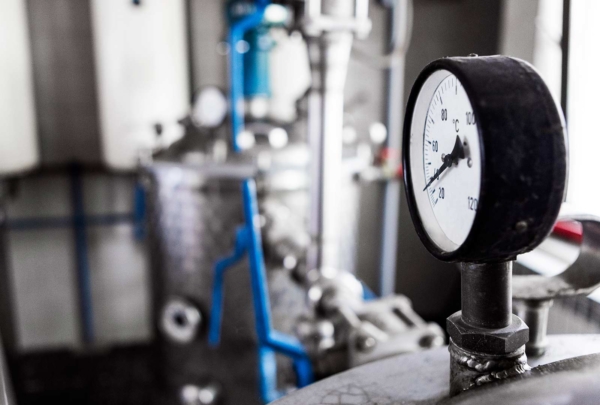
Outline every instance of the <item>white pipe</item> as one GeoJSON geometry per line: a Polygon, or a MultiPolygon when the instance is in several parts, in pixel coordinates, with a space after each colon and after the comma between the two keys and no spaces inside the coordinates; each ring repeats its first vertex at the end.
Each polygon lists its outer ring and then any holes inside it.
{"type": "Polygon", "coordinates": [[[39,156],[31,60],[30,47],[25,0],[0,0],[0,175],[7,175],[17,173],[31,169],[39,163],[39,156]]]}
{"type": "Polygon", "coordinates": [[[320,16],[321,14],[321,0],[306,0],[305,3],[305,15],[309,17],[310,18],[316,18],[320,16]]]}
{"type": "MultiPolygon", "coordinates": [[[[405,55],[410,42],[412,27],[412,0],[400,0],[391,10],[390,35],[390,62],[387,77],[387,99],[386,122],[388,129],[387,147],[392,151],[389,164],[393,167],[398,167],[401,163],[402,130],[404,102],[405,55]]],[[[385,184],[382,226],[382,232],[379,292],[381,296],[394,295],[396,288],[397,257],[399,249],[398,238],[398,232],[401,198],[401,182],[391,182],[385,184]]]]}
{"type": "Polygon", "coordinates": [[[342,179],[342,140],[344,105],[344,90],[353,38],[352,32],[324,33],[319,39],[310,39],[311,70],[313,74],[313,80],[309,103],[309,141],[311,152],[311,200],[309,228],[312,240],[307,259],[308,269],[339,268],[340,262],[339,244],[340,234],[340,205],[345,203],[340,200],[340,183],[342,179]]]}
{"type": "Polygon", "coordinates": [[[368,19],[369,4],[369,0],[354,0],[356,1],[355,6],[355,19],[358,21],[367,21],[368,19]]]}

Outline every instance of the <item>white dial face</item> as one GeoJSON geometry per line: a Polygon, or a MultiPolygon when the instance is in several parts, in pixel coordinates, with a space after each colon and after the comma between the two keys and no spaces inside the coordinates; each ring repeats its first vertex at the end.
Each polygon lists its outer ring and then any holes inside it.
{"type": "Polygon", "coordinates": [[[444,69],[433,73],[423,84],[414,108],[411,128],[410,151],[411,179],[416,203],[422,223],[431,240],[444,251],[452,252],[464,243],[472,227],[479,200],[481,181],[481,157],[479,137],[476,121],[470,101],[460,81],[452,74],[444,69]]]}

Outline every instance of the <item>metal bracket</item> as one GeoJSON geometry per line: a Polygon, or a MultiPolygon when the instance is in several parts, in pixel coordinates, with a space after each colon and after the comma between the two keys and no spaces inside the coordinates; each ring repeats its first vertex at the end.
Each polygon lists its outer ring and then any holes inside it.
{"type": "Polygon", "coordinates": [[[549,309],[553,299],[589,294],[600,287],[600,218],[588,215],[569,215],[560,217],[559,220],[575,221],[582,224],[583,236],[579,255],[575,262],[563,272],[553,277],[547,277],[539,275],[528,275],[514,276],[512,294],[514,300],[522,301],[524,305],[522,317],[530,328],[530,340],[527,344],[527,353],[531,356],[539,356],[545,352],[546,342],[546,333],[549,309]]]}

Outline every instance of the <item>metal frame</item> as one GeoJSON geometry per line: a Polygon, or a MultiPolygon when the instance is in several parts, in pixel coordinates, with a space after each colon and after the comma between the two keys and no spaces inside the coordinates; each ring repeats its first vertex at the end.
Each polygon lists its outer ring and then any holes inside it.
{"type": "Polygon", "coordinates": [[[96,215],[86,215],[84,204],[84,192],[82,175],[85,169],[80,165],[75,163],[69,166],[68,171],[70,183],[70,192],[72,214],[68,216],[52,216],[6,219],[5,226],[7,231],[22,231],[64,228],[72,228],[74,233],[74,240],[76,260],[77,289],[78,293],[81,329],[80,333],[83,343],[87,345],[94,343],[95,337],[93,307],[91,290],[90,267],[88,253],[87,228],[91,226],[110,226],[125,223],[133,223],[136,240],[143,240],[145,236],[145,215],[146,209],[145,192],[140,182],[136,183],[134,194],[134,212],[96,215]]]}

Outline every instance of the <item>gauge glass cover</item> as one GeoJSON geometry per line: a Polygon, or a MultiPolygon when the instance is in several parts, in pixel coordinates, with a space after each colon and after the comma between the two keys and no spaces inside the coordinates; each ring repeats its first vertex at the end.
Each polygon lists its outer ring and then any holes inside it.
{"type": "Polygon", "coordinates": [[[453,252],[465,242],[471,230],[476,214],[480,196],[482,172],[480,137],[475,115],[465,89],[455,75],[446,70],[441,69],[434,72],[427,78],[420,90],[413,112],[410,131],[410,170],[413,193],[419,215],[423,226],[429,238],[444,252],[453,252]]]}

